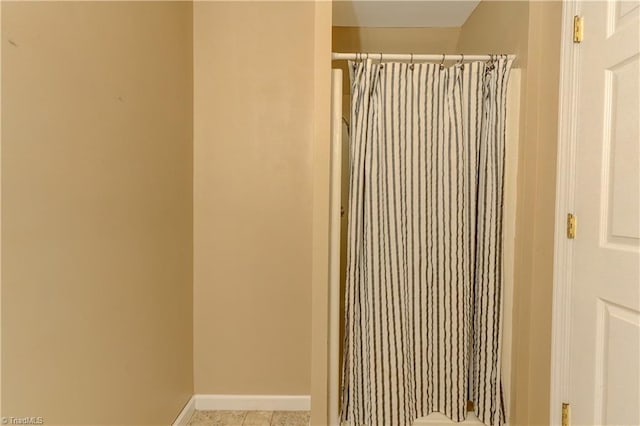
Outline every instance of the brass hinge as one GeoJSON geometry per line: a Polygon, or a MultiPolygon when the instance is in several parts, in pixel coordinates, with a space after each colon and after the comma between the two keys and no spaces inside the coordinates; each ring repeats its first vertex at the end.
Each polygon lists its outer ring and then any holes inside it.
{"type": "Polygon", "coordinates": [[[573,30],[573,41],[574,43],[578,43],[582,42],[583,38],[584,30],[584,18],[580,16],[576,15],[575,17],[574,15],[573,30]]]}
{"type": "Polygon", "coordinates": [[[567,216],[567,228],[566,230],[568,239],[574,239],[576,235],[576,218],[572,213],[568,213],[567,216]]]}
{"type": "Polygon", "coordinates": [[[570,405],[567,403],[562,403],[562,426],[569,426],[570,424],[570,405]]]}

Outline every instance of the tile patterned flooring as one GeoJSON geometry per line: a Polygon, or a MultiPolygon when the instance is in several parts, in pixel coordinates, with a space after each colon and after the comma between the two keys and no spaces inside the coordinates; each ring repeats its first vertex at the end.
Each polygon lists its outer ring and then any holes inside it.
{"type": "Polygon", "coordinates": [[[310,419],[310,413],[306,411],[196,411],[188,423],[189,426],[308,426],[310,419]]]}

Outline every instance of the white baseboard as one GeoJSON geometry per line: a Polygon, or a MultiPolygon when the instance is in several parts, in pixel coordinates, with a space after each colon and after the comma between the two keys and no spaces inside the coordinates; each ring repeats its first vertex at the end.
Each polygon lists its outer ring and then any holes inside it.
{"type": "Polygon", "coordinates": [[[196,410],[244,410],[279,411],[310,411],[310,396],[306,395],[224,395],[196,394],[194,397],[196,410]]]}
{"type": "Polygon", "coordinates": [[[185,405],[182,410],[173,423],[172,426],[186,426],[191,418],[193,414],[196,410],[196,405],[194,396],[193,395],[185,405]]]}

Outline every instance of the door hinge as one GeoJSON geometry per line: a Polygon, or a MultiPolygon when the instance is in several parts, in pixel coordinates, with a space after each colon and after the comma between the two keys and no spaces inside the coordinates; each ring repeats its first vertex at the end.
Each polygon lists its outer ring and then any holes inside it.
{"type": "Polygon", "coordinates": [[[574,15],[573,30],[573,41],[574,43],[578,43],[582,42],[583,38],[584,30],[584,18],[580,16],[576,15],[575,17],[574,15]]]}
{"type": "Polygon", "coordinates": [[[568,239],[574,239],[576,236],[576,217],[572,213],[568,213],[567,216],[567,228],[566,230],[568,239]]]}
{"type": "Polygon", "coordinates": [[[562,426],[569,426],[570,424],[570,407],[569,403],[562,403],[562,426]]]}

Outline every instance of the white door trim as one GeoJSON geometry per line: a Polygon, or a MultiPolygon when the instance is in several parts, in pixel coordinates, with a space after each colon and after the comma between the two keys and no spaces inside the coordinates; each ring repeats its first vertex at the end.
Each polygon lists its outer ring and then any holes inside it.
{"type": "Polygon", "coordinates": [[[554,255],[551,363],[550,416],[549,422],[551,426],[561,425],[561,412],[562,402],[568,402],[569,390],[569,346],[571,331],[570,317],[571,313],[571,294],[573,249],[572,240],[567,239],[566,234],[567,214],[573,211],[574,207],[576,136],[577,132],[577,107],[579,103],[579,50],[572,40],[573,28],[573,17],[580,14],[581,0],[564,0],[561,43],[561,61],[559,95],[558,146],[557,152],[555,232],[554,255]]]}

